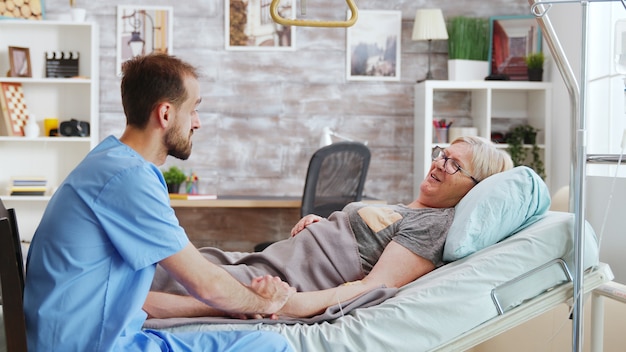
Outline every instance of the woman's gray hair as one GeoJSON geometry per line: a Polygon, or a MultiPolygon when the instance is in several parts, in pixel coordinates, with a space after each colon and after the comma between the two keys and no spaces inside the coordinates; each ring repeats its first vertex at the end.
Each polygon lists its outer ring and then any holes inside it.
{"type": "Polygon", "coordinates": [[[463,136],[455,139],[451,144],[462,143],[467,143],[471,148],[472,158],[470,168],[473,177],[480,181],[494,174],[511,169],[514,165],[510,155],[503,150],[496,148],[495,144],[485,138],[474,136],[463,136]]]}

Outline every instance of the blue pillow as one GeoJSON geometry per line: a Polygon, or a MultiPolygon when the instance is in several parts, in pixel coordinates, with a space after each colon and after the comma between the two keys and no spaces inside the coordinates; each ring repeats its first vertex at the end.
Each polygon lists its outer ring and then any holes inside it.
{"type": "Polygon", "coordinates": [[[460,259],[500,241],[519,231],[542,218],[550,206],[550,196],[546,185],[539,175],[531,168],[524,166],[520,166],[491,176],[482,181],[467,193],[457,205],[453,222],[449,230],[444,248],[443,259],[448,262],[460,259]]]}

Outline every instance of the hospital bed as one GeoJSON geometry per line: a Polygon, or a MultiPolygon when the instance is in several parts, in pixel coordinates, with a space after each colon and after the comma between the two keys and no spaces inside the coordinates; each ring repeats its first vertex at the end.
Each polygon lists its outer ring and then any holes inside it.
{"type": "MultiPolygon", "coordinates": [[[[494,238],[495,244],[485,243],[484,248],[468,253],[460,253],[461,257],[400,288],[394,296],[374,306],[354,309],[335,319],[311,324],[292,322],[273,323],[269,321],[215,321],[203,318],[150,319],[145,323],[146,328],[164,329],[172,332],[253,329],[276,331],[285,336],[296,351],[463,351],[572,299],[571,269],[574,261],[574,215],[570,213],[547,211],[546,191],[545,185],[524,169],[516,168],[517,176],[513,171],[483,181],[468,194],[457,207],[458,227],[453,224],[448,237],[454,237],[453,231],[463,231],[477,226],[480,233],[508,231],[504,239],[494,238]],[[533,179],[523,187],[502,184],[518,176],[525,180],[533,179]],[[509,212],[514,208],[517,214],[501,217],[504,212],[509,212]],[[472,221],[462,221],[474,216],[483,216],[472,221]],[[527,198],[520,204],[516,204],[520,198],[527,198]],[[493,214],[487,215],[486,205],[493,214]]],[[[599,262],[597,242],[593,229],[586,223],[584,242],[585,293],[611,280],[613,276],[608,265],[599,262]]]]}
{"type": "MultiPolygon", "coordinates": [[[[375,306],[355,310],[333,321],[313,324],[278,324],[258,323],[206,324],[199,318],[186,319],[164,329],[170,331],[198,331],[255,329],[277,331],[284,335],[296,351],[462,351],[570,300],[572,296],[572,286],[561,268],[563,263],[570,269],[573,258],[573,214],[559,212],[549,212],[546,217],[507,239],[467,257],[444,266],[401,288],[395,296],[375,306]],[[497,288],[517,283],[513,296],[504,297],[502,301],[507,302],[501,315],[492,296],[497,288]]],[[[612,279],[612,273],[606,264],[599,263],[595,236],[590,228],[585,239],[587,247],[585,262],[586,271],[585,292],[589,291],[612,279]]],[[[148,319],[146,327],[163,327],[166,322],[148,319]]]]}

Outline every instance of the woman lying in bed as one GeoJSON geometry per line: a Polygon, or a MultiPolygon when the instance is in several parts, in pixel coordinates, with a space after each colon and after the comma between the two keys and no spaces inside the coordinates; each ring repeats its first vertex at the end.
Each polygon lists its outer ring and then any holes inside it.
{"type": "MultiPolygon", "coordinates": [[[[325,219],[316,215],[306,215],[292,229],[291,238],[275,243],[258,253],[224,252],[215,248],[204,248],[200,250],[208,260],[217,263],[243,283],[268,280],[265,275],[278,276],[298,290],[278,314],[293,317],[307,317],[319,314],[328,307],[350,299],[381,286],[398,288],[443,265],[442,254],[447,232],[453,220],[454,207],[471,188],[490,175],[513,168],[513,164],[508,154],[495,148],[491,142],[478,137],[462,137],[453,141],[449,147],[444,149],[437,147],[433,148],[431,169],[421,184],[418,198],[408,205],[369,205],[361,203],[352,203],[325,219]]],[[[194,299],[160,268],[143,309],[153,318],[205,316],[239,316],[234,312],[220,312],[194,299]]]]}

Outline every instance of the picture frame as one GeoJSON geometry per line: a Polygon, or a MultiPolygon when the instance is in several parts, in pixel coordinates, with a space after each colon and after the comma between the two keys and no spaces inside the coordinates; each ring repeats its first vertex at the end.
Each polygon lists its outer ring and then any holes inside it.
{"type": "MultiPolygon", "coordinates": [[[[346,71],[347,80],[358,81],[376,80],[381,81],[400,81],[400,76],[402,16],[401,11],[389,10],[360,10],[357,23],[347,28],[346,71]]],[[[348,19],[351,13],[348,9],[348,19]]]]}
{"type": "Polygon", "coordinates": [[[525,57],[532,53],[541,52],[542,48],[542,35],[541,30],[534,15],[523,16],[496,16],[490,17],[490,45],[488,58],[489,62],[489,72],[490,76],[502,75],[508,77],[509,80],[528,80],[528,68],[525,61],[525,57]]]}
{"type": "Polygon", "coordinates": [[[32,73],[29,48],[21,47],[9,46],[8,48],[10,68],[9,73],[9,77],[32,77],[32,73]]]}
{"type": "Polygon", "coordinates": [[[117,5],[117,74],[121,75],[121,68],[124,62],[138,55],[143,55],[155,52],[173,54],[173,7],[169,6],[120,5],[117,5]]]}
{"type": "Polygon", "coordinates": [[[29,115],[23,88],[21,82],[0,82],[0,121],[0,135],[11,136],[24,136],[24,127],[28,120],[29,115]]]}
{"type": "MultiPolygon", "coordinates": [[[[225,49],[236,51],[295,51],[296,26],[286,26],[277,23],[271,18],[270,11],[271,0],[244,1],[240,0],[225,0],[225,49]]],[[[280,15],[286,18],[292,18],[296,7],[296,0],[282,0],[277,9],[280,15]]]]}
{"type": "Polygon", "coordinates": [[[0,19],[14,19],[16,18],[30,20],[40,20],[44,19],[44,15],[45,9],[44,0],[15,1],[13,0],[0,0],[0,19]]]}

